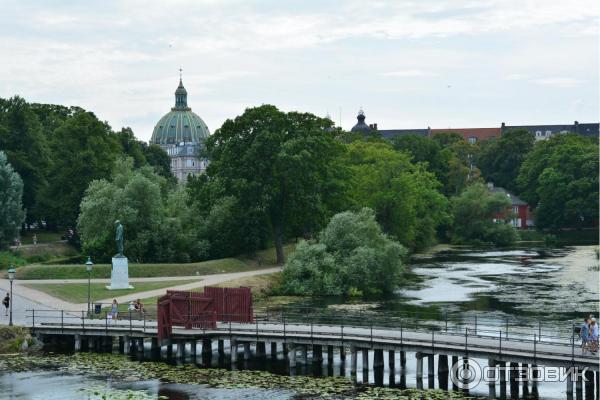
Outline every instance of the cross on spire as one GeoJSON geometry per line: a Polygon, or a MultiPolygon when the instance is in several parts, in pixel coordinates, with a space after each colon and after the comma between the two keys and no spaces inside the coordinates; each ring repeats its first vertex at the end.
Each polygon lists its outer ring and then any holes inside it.
{"type": "Polygon", "coordinates": [[[180,82],[182,79],[182,69],[180,66],[179,70],[180,74],[180,82]]]}

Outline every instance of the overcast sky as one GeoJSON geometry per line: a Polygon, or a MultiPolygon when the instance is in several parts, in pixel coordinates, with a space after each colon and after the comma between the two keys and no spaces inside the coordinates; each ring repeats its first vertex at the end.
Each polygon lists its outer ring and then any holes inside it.
{"type": "Polygon", "coordinates": [[[247,107],[270,103],[284,110],[308,111],[323,116],[328,112],[337,124],[348,130],[355,122],[356,113],[362,105],[369,123],[377,122],[380,129],[407,128],[488,127],[506,124],[537,124],[599,121],[599,0],[466,0],[260,1],[191,0],[187,1],[51,1],[1,0],[0,11],[0,97],[21,96],[30,101],[82,106],[110,123],[115,130],[130,125],[139,139],[148,140],[158,119],[172,108],[181,65],[190,107],[203,118],[213,133],[225,119],[237,116],[247,107]]]}

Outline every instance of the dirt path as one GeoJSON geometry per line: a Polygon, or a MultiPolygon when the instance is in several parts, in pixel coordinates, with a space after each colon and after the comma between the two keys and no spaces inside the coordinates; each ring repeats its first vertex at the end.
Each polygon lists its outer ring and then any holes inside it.
{"type": "MultiPolygon", "coordinates": [[[[227,281],[259,275],[272,273],[281,271],[281,267],[231,273],[216,274],[187,277],[130,278],[131,283],[140,282],[144,282],[193,279],[192,282],[181,285],[130,294],[117,297],[116,298],[119,303],[127,303],[138,298],[145,298],[159,296],[163,294],[168,290],[191,290],[206,286],[219,284],[227,281]]],[[[32,283],[52,283],[56,284],[67,283],[87,283],[87,280],[75,279],[67,279],[63,280],[38,280],[14,281],[13,293],[15,294],[15,306],[17,302],[17,296],[22,299],[22,303],[30,307],[38,305],[44,308],[49,309],[76,311],[82,311],[87,309],[87,303],[79,304],[72,303],[53,297],[46,293],[21,285],[32,283]]],[[[0,279],[0,292],[2,295],[9,290],[9,281],[5,279],[0,279]]],[[[107,298],[105,299],[96,299],[93,303],[111,303],[114,298],[107,298]]],[[[92,282],[111,282],[107,279],[93,279],[92,282]]],[[[13,311],[17,315],[17,309],[13,311]]],[[[5,321],[0,320],[0,324],[5,321]]]]}

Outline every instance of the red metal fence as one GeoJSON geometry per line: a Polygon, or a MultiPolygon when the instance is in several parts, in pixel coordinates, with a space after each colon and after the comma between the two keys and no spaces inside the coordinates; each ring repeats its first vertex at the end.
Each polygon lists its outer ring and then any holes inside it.
{"type": "Polygon", "coordinates": [[[171,336],[173,326],[180,326],[186,329],[198,328],[205,329],[216,328],[216,321],[247,322],[253,322],[252,296],[250,288],[243,287],[234,288],[205,287],[204,292],[178,291],[168,290],[166,295],[160,297],[157,301],[158,340],[162,340],[171,336]]]}

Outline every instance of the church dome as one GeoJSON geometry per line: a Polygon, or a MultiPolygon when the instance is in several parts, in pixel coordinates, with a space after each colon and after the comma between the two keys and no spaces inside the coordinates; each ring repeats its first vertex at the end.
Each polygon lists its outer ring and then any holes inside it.
{"type": "Polygon", "coordinates": [[[179,85],[175,92],[175,105],[170,112],[163,116],[154,127],[150,143],[155,144],[166,145],[170,144],[174,145],[181,142],[187,142],[200,143],[210,135],[209,129],[203,120],[196,114],[192,112],[190,107],[187,106],[187,92],[180,79],[179,85]]]}
{"type": "Polygon", "coordinates": [[[360,108],[357,118],[358,121],[356,125],[355,125],[351,128],[351,132],[358,132],[367,133],[371,131],[371,127],[365,123],[365,116],[364,111],[360,108]]]}

